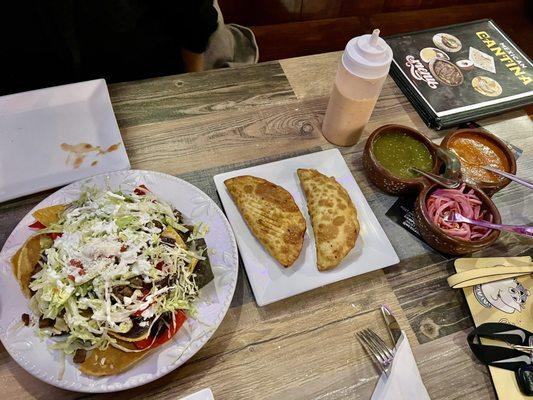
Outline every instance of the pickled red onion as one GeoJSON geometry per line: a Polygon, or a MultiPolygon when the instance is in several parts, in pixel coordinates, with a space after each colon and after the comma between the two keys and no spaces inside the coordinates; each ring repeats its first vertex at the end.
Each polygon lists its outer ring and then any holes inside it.
{"type": "Polygon", "coordinates": [[[453,221],[453,217],[455,213],[459,213],[465,217],[476,220],[485,220],[491,222],[493,221],[493,217],[486,208],[483,208],[482,202],[472,189],[465,193],[466,186],[464,183],[457,189],[437,189],[427,198],[426,207],[429,218],[445,233],[449,235],[463,240],[470,241],[481,240],[488,236],[492,231],[492,229],[481,227],[453,221]]]}

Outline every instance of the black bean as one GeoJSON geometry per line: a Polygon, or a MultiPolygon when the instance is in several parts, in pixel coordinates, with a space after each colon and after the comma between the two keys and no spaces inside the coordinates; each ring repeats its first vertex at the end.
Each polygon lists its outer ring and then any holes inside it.
{"type": "Polygon", "coordinates": [[[34,275],[42,270],[42,267],[40,263],[36,264],[33,270],[32,275],[34,275]]]}
{"type": "Polygon", "coordinates": [[[176,240],[174,238],[163,236],[161,236],[161,240],[162,242],[173,246],[174,244],[175,246],[176,240]]]}
{"type": "Polygon", "coordinates": [[[159,288],[168,287],[170,282],[170,278],[168,275],[162,279],[155,282],[156,287],[159,288]]]}
{"type": "Polygon", "coordinates": [[[80,364],[84,362],[86,358],[87,352],[85,349],[77,349],[73,358],[74,363],[80,364]]]}
{"type": "Polygon", "coordinates": [[[113,292],[116,297],[122,302],[124,297],[131,297],[134,291],[133,289],[128,286],[117,286],[113,288],[113,292]]]}
{"type": "Polygon", "coordinates": [[[151,221],[153,222],[154,226],[158,228],[159,229],[163,230],[164,226],[163,225],[160,221],[156,220],[151,221]]]}
{"type": "Polygon", "coordinates": [[[44,318],[41,317],[39,320],[39,324],[38,325],[40,329],[54,326],[55,322],[55,320],[54,319],[44,318]]]}
{"type": "Polygon", "coordinates": [[[24,313],[21,317],[22,321],[26,327],[27,326],[28,326],[30,322],[30,318],[29,314],[24,313]]]}
{"type": "Polygon", "coordinates": [[[129,280],[131,288],[132,287],[137,288],[141,288],[143,285],[143,280],[138,276],[133,278],[132,278],[129,280]]]}
{"type": "Polygon", "coordinates": [[[167,324],[172,325],[172,313],[170,312],[165,312],[160,316],[158,320],[154,322],[151,328],[151,335],[155,336],[163,330],[165,329],[167,324]]]}
{"type": "Polygon", "coordinates": [[[178,223],[181,223],[183,218],[182,214],[179,210],[175,209],[174,208],[173,213],[175,218],[176,218],[178,223]]]}
{"type": "Polygon", "coordinates": [[[112,292],[115,296],[116,297],[121,301],[123,301],[123,299],[124,295],[122,294],[121,287],[114,287],[112,291],[112,292]]]}

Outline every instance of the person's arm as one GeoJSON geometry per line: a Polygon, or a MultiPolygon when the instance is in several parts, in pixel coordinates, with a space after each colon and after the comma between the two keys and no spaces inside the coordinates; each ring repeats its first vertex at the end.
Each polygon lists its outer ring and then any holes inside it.
{"type": "Polygon", "coordinates": [[[168,3],[173,10],[169,10],[168,15],[175,15],[179,16],[179,23],[175,25],[177,42],[180,43],[180,51],[184,69],[187,72],[203,71],[204,67],[204,55],[210,38],[213,32],[217,29],[218,23],[218,15],[217,11],[213,5],[213,0],[181,0],[168,3]]]}
{"type": "Polygon", "coordinates": [[[190,51],[183,47],[182,46],[181,51],[182,60],[184,64],[185,72],[198,72],[204,70],[204,53],[197,53],[190,51]]]}

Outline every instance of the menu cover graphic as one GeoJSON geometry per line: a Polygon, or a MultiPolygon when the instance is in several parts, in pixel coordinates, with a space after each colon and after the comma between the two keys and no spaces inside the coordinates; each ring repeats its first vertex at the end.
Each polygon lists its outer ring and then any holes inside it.
{"type": "Polygon", "coordinates": [[[485,116],[527,104],[533,100],[533,63],[501,30],[492,20],[483,20],[464,24],[460,24],[390,37],[387,41],[393,50],[394,56],[391,72],[392,76],[426,121],[432,125],[439,127],[447,126],[485,116]]]}

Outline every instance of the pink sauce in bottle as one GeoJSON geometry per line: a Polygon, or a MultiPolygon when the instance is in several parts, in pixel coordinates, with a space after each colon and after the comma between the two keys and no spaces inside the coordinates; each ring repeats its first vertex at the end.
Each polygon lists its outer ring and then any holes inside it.
{"type": "Polygon", "coordinates": [[[373,33],[357,37],[350,40],[347,45],[338,68],[332,92],[323,122],[322,129],[324,137],[333,144],[341,146],[348,146],[355,145],[359,140],[374,108],[389,70],[392,59],[392,51],[385,41],[379,37],[379,30],[375,29],[373,33]]]}

